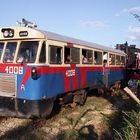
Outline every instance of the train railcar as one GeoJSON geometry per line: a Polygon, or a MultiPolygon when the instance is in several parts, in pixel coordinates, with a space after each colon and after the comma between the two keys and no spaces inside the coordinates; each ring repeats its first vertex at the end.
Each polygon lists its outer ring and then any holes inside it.
{"type": "Polygon", "coordinates": [[[54,102],[58,97],[66,103],[67,96],[70,96],[73,102],[83,104],[86,98],[86,91],[90,88],[95,88],[107,87],[114,84],[118,81],[123,80],[125,75],[125,60],[126,54],[122,51],[110,48],[100,45],[72,38],[54,33],[40,30],[34,28],[26,27],[18,26],[20,27],[8,27],[0,28],[0,116],[12,116],[28,118],[39,117],[45,117],[50,114],[53,108],[54,102]]]}
{"type": "Polygon", "coordinates": [[[123,51],[127,54],[126,61],[126,74],[127,72],[126,82],[133,77],[134,79],[139,80],[140,78],[140,49],[135,46],[137,45],[128,45],[127,41],[126,43],[122,44],[118,44],[116,45],[116,49],[122,50],[123,51]]]}

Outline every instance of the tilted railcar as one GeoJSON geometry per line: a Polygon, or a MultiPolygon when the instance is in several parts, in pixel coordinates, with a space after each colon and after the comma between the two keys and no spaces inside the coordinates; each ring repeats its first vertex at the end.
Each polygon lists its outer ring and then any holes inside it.
{"type": "Polygon", "coordinates": [[[126,54],[122,51],[110,48],[100,45],[68,37],[50,32],[43,31],[28,27],[23,27],[6,27],[0,29],[0,116],[12,116],[29,118],[38,117],[45,117],[50,114],[53,108],[54,102],[58,97],[62,101],[66,102],[67,96],[72,97],[72,101],[76,103],[83,104],[86,98],[86,91],[90,88],[98,88],[107,87],[112,85],[119,81],[123,80],[125,75],[125,61],[126,54]]]}

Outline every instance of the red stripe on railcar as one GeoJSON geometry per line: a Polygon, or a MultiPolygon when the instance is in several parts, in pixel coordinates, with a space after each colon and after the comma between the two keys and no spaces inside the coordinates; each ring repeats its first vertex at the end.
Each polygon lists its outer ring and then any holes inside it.
{"type": "Polygon", "coordinates": [[[80,70],[80,74],[81,78],[80,76],[81,80],[81,87],[84,87],[82,88],[86,87],[86,73],[87,71],[85,69],[81,68],[80,70]]]}
{"type": "Polygon", "coordinates": [[[72,43],[67,43],[68,48],[69,47],[73,47],[75,45],[72,43]]]}
{"type": "Polygon", "coordinates": [[[72,76],[72,85],[73,89],[77,89],[78,87],[78,75],[76,69],[76,64],[71,64],[71,70],[75,70],[75,74],[76,75],[72,76]]]}
{"type": "Polygon", "coordinates": [[[18,90],[18,95],[19,95],[23,87],[24,87],[28,80],[31,75],[31,67],[28,67],[25,73],[21,83],[20,86],[20,88],[18,90]]]}
{"type": "Polygon", "coordinates": [[[70,80],[69,76],[68,78],[66,74],[67,68],[65,68],[67,67],[63,68],[64,74],[64,84],[65,92],[71,91],[70,90],[70,80]]]}

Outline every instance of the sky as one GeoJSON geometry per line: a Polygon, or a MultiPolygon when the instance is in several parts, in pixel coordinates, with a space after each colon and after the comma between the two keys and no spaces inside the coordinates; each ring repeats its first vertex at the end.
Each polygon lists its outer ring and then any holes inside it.
{"type": "Polygon", "coordinates": [[[122,44],[127,41],[129,45],[133,44],[140,48],[140,21],[134,17],[131,13],[140,15],[140,0],[20,0],[22,1],[16,0],[1,0],[0,5],[1,3],[0,14],[0,27],[11,26],[17,26],[16,21],[24,18],[37,24],[39,29],[40,29],[57,33],[71,37],[103,45],[114,48],[115,44],[122,44]]]}

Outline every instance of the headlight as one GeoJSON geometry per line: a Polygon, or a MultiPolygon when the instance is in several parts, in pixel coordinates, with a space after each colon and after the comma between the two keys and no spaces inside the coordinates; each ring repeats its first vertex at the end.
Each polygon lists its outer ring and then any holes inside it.
{"type": "Polygon", "coordinates": [[[32,79],[37,80],[38,77],[37,70],[35,67],[32,67],[32,69],[31,73],[32,79]]]}
{"type": "Polygon", "coordinates": [[[3,30],[2,28],[3,36],[4,38],[13,37],[14,35],[14,30],[9,28],[4,28],[3,30]]]}
{"type": "Polygon", "coordinates": [[[4,37],[8,37],[9,33],[6,29],[3,34],[4,37]]]}

